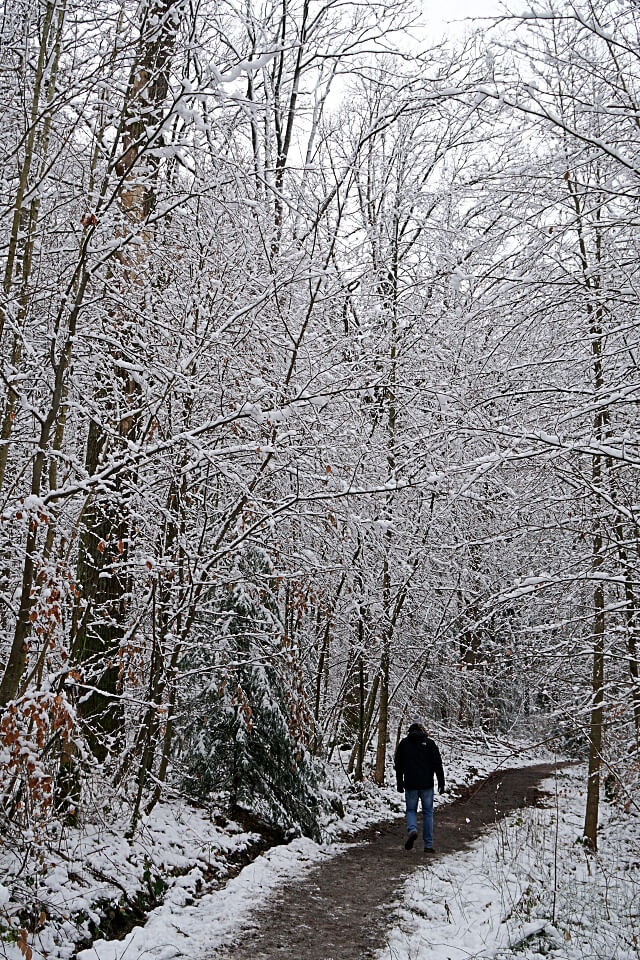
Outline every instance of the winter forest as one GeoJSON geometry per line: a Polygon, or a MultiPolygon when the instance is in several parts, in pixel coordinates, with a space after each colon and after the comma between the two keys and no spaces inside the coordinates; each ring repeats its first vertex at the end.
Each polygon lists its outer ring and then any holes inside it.
{"type": "MultiPolygon", "coordinates": [[[[587,953],[559,922],[562,889],[557,819],[552,928],[523,934],[519,956],[627,958],[640,956],[640,691],[640,11],[637,0],[539,0],[437,31],[426,28],[424,7],[408,0],[4,0],[0,34],[0,951],[6,957],[120,957],[107,948],[173,896],[212,897],[226,874],[267,849],[317,851],[350,812],[356,827],[405,812],[392,775],[394,750],[417,715],[441,746],[448,778],[490,772],[487,756],[502,748],[507,765],[571,760],[561,784],[576,805],[568,853],[596,886],[605,858],[599,826],[628,841],[629,866],[593,927],[606,915],[624,941],[587,953]],[[224,864],[200,863],[205,831],[224,864]],[[194,850],[165,859],[197,824],[194,850]]],[[[441,957],[397,944],[388,957],[441,957]]]]}

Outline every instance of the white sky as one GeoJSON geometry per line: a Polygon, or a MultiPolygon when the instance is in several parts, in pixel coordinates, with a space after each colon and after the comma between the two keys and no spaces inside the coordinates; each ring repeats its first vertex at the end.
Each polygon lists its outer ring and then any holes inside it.
{"type": "MultiPolygon", "coordinates": [[[[449,22],[472,18],[491,17],[503,11],[504,7],[500,0],[422,0],[423,14],[425,22],[434,30],[441,34],[449,22]]],[[[472,24],[452,24],[447,32],[463,30],[472,24]]]]}

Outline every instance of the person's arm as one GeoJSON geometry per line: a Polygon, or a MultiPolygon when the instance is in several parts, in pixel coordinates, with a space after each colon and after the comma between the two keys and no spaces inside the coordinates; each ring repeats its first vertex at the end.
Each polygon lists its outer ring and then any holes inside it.
{"type": "Polygon", "coordinates": [[[404,770],[402,755],[402,744],[399,744],[394,755],[394,766],[397,784],[397,788],[399,792],[404,792],[403,778],[404,770]]]}

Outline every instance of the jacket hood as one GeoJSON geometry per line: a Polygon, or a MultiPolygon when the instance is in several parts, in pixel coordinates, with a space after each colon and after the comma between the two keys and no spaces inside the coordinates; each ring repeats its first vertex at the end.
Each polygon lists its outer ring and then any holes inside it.
{"type": "Polygon", "coordinates": [[[426,731],[424,729],[420,724],[416,723],[412,723],[410,726],[408,731],[409,735],[426,735],[426,731]]]}

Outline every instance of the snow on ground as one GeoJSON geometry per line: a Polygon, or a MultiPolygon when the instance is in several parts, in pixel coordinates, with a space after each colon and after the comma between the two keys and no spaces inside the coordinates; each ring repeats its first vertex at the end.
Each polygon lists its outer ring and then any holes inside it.
{"type": "MultiPolygon", "coordinates": [[[[94,809],[91,820],[74,829],[64,828],[56,844],[40,845],[36,870],[34,866],[35,853],[31,851],[31,869],[24,871],[17,851],[0,847],[0,881],[5,894],[0,893],[0,933],[4,925],[3,920],[16,916],[26,909],[30,915],[44,913],[49,918],[28,941],[35,957],[67,958],[73,954],[79,941],[90,940],[95,926],[105,923],[105,915],[111,913],[117,924],[123,908],[135,910],[140,898],[161,898],[168,886],[168,899],[187,895],[189,889],[195,894],[205,881],[213,882],[228,871],[230,858],[246,850],[259,836],[246,832],[236,822],[228,822],[223,829],[207,816],[206,811],[178,802],[158,805],[140,828],[133,841],[125,840],[126,811],[115,812],[110,822],[107,811],[94,809]]],[[[6,929],[0,943],[0,953],[9,958],[22,958],[18,943],[7,942],[6,929]]]]}
{"type": "Polygon", "coordinates": [[[202,952],[232,941],[237,935],[240,925],[251,913],[254,907],[285,881],[302,876],[320,860],[339,851],[338,844],[326,850],[307,838],[298,838],[289,844],[274,847],[245,867],[238,876],[232,879],[220,890],[203,896],[193,905],[188,905],[190,884],[173,888],[162,906],[153,911],[144,927],[137,927],[121,941],[96,941],[92,948],[79,952],[77,960],[114,960],[152,957],[156,960],[166,960],[181,956],[192,957],[195,952],[202,952]]]}
{"type": "MultiPolygon", "coordinates": [[[[121,939],[98,939],[79,953],[79,960],[138,960],[198,954],[200,944],[224,943],[253,908],[261,906],[283,881],[302,876],[316,863],[343,850],[341,839],[371,824],[399,815],[404,809],[403,796],[396,791],[393,770],[389,767],[386,787],[379,789],[370,780],[354,785],[345,773],[348,754],[341,754],[335,764],[331,795],[340,797],[344,805],[343,815],[327,815],[323,824],[323,844],[304,839],[276,846],[259,856],[219,890],[232,869],[233,861],[259,839],[258,835],[183,802],[159,804],[140,827],[133,842],[125,839],[126,808],[96,811],[93,820],[74,830],[65,830],[54,848],[50,843],[37,874],[21,878],[20,865],[11,850],[0,851],[0,933],[4,918],[17,915],[27,903],[48,918],[28,940],[34,959],[66,960],[92,939],[95,929],[105,928],[105,914],[118,915],[124,902],[135,903],[138,894],[156,897],[159,904],[152,910],[143,926],[137,926],[121,939]]],[[[537,747],[527,751],[522,744],[509,744],[492,739],[472,740],[468,734],[454,736],[444,729],[431,733],[441,746],[448,785],[468,784],[497,768],[532,764],[549,758],[537,747]]],[[[24,960],[20,944],[4,935],[0,937],[0,954],[11,960],[24,960]]],[[[436,797],[436,804],[446,802],[447,797],[436,797]]]]}
{"type": "Polygon", "coordinates": [[[571,768],[540,784],[549,794],[545,808],[527,808],[508,817],[475,844],[470,851],[437,859],[415,873],[407,882],[386,947],[377,954],[376,960],[513,960],[540,960],[541,956],[571,960],[637,960],[640,955],[640,817],[603,802],[598,854],[594,857],[577,841],[583,832],[585,768],[571,768]]]}

